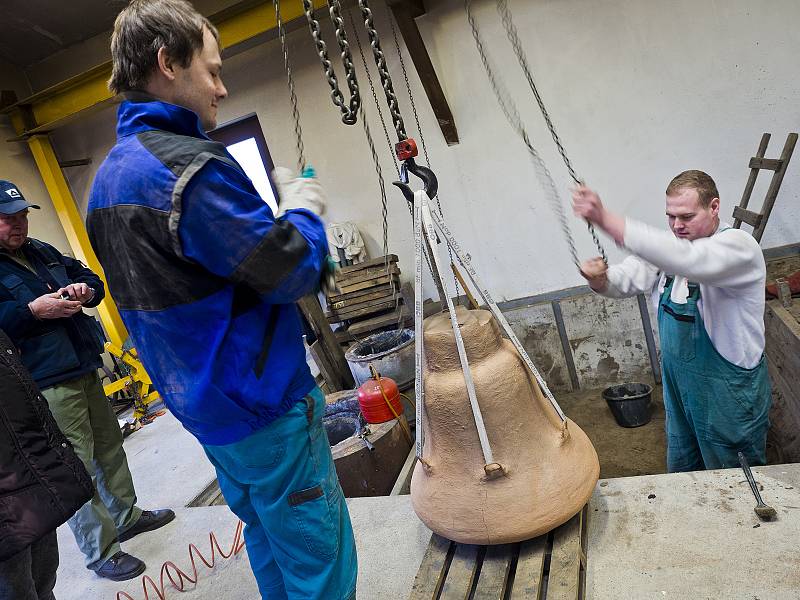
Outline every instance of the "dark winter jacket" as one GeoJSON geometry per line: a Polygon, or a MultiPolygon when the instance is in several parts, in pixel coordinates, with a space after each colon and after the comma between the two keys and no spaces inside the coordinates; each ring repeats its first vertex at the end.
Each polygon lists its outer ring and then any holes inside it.
{"type": "Polygon", "coordinates": [[[102,364],[100,356],[103,350],[104,337],[99,324],[95,318],[80,312],[68,318],[37,320],[28,307],[29,303],[39,297],[72,283],[85,283],[95,290],[95,296],[85,305],[91,308],[100,303],[105,294],[102,280],[79,261],[64,255],[50,245],[35,239],[28,239],[21,249],[35,271],[35,273],[18,262],[6,252],[0,252],[0,326],[20,351],[23,363],[41,389],[75,378],[98,369],[102,364]]]}
{"type": "Polygon", "coordinates": [[[295,302],[317,286],[328,249],[323,221],[306,209],[293,209],[276,218],[247,175],[222,144],[208,139],[195,113],[185,108],[156,100],[124,100],[118,111],[117,142],[97,172],[90,196],[87,221],[89,235],[123,319],[146,370],[172,412],[203,444],[221,445],[236,442],[280,417],[312,390],[315,384],[306,362],[299,316],[295,302]]]}
{"type": "Polygon", "coordinates": [[[92,481],[70,444],[58,428],[43,397],[21,362],[18,353],[5,333],[0,330],[0,561],[15,555],[69,519],[81,506],[92,498],[94,491],[92,481]]]}

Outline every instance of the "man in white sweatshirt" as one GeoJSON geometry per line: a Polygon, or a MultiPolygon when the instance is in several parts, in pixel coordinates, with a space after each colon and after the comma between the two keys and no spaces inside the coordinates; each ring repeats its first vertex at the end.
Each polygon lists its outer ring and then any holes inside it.
{"type": "Polygon", "coordinates": [[[673,178],[666,190],[666,212],[672,234],[607,211],[596,192],[582,186],[573,191],[574,212],[597,226],[632,254],[621,263],[608,267],[599,257],[584,262],[581,269],[591,288],[604,296],[620,298],[648,292],[657,308],[662,360],[662,374],[668,448],[667,463],[669,472],[738,467],[737,451],[741,451],[752,464],[764,464],[771,392],[764,352],[765,264],[759,244],[747,233],[719,221],[719,194],[712,178],[702,171],[690,170],[673,178]]]}

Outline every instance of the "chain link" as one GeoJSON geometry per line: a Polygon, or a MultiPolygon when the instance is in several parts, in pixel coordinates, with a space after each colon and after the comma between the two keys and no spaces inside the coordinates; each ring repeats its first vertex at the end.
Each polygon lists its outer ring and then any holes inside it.
{"type": "Polygon", "coordinates": [[[396,133],[399,141],[408,139],[405,129],[404,121],[400,112],[399,105],[396,95],[393,88],[391,77],[389,73],[384,54],[381,48],[378,34],[375,28],[373,13],[369,7],[368,0],[359,0],[358,2],[367,31],[383,89],[385,94],[396,133]]]}
{"type": "MultiPolygon", "coordinates": [[[[536,85],[525,54],[520,37],[513,21],[513,17],[506,0],[496,0],[497,9],[509,40],[513,48],[531,90],[536,100],[551,136],[574,183],[578,185],[583,185],[583,180],[578,177],[574,169],[548,112],[538,89],[536,85]]],[[[606,254],[591,222],[587,222],[588,229],[597,248],[601,255],[604,262],[608,262],[606,254]]]]}
{"type": "Polygon", "coordinates": [[[280,10],[280,0],[273,0],[280,41],[284,57],[284,64],[287,77],[287,83],[289,88],[292,111],[292,116],[294,123],[294,129],[298,159],[298,172],[301,173],[306,169],[306,163],[298,103],[288,50],[288,45],[286,39],[286,33],[280,10]]]}
{"type": "MultiPolygon", "coordinates": [[[[389,135],[384,114],[377,96],[370,69],[366,58],[352,11],[348,13],[361,60],[368,80],[377,112],[379,116],[392,163],[399,178],[400,172],[393,146],[389,135]]],[[[381,182],[383,225],[385,255],[388,255],[388,210],[382,173],[380,169],[379,160],[374,142],[368,128],[364,128],[367,138],[381,182]]],[[[407,207],[413,223],[413,208],[411,204],[406,202],[407,207]]],[[[424,256],[432,273],[429,256],[424,256]]],[[[362,118],[366,124],[365,112],[362,106],[362,118]]]]}
{"type": "Polygon", "coordinates": [[[355,70],[341,15],[341,8],[338,0],[328,0],[329,13],[335,29],[350,95],[349,105],[345,105],[344,97],[339,87],[338,80],[328,55],[327,46],[321,35],[320,26],[313,13],[314,9],[311,0],[302,0],[305,13],[314,42],[331,90],[331,96],[333,103],[341,110],[343,123],[350,125],[356,124],[357,114],[361,104],[360,94],[355,70]]]}
{"type": "MultiPolygon", "coordinates": [[[[395,26],[393,14],[389,13],[389,20],[395,47],[399,60],[407,92],[420,139],[426,164],[430,168],[432,168],[422,127],[411,87],[409,78],[399,41],[399,37],[395,26]]],[[[456,275],[455,264],[451,247],[447,245],[448,254],[450,262],[453,278],[455,294],[458,298],[461,289],[456,275]]],[[[435,198],[438,214],[444,222],[444,216],[438,191],[435,198]]]]}
{"type": "Polygon", "coordinates": [[[481,61],[495,95],[500,106],[509,123],[522,140],[526,147],[533,162],[535,170],[553,211],[557,217],[567,242],[573,263],[579,268],[580,265],[572,234],[557,187],[545,163],[532,144],[516,106],[510,96],[496,76],[487,55],[479,30],[478,26],[471,9],[472,0],[464,0],[467,16],[481,61]]]}
{"type": "MultiPolygon", "coordinates": [[[[398,178],[400,177],[400,171],[395,154],[386,123],[382,108],[378,99],[371,72],[368,65],[353,14],[352,9],[348,14],[360,57],[365,71],[376,109],[380,119],[385,138],[398,178]]],[[[409,209],[413,220],[413,210],[409,203],[409,209]]]]}

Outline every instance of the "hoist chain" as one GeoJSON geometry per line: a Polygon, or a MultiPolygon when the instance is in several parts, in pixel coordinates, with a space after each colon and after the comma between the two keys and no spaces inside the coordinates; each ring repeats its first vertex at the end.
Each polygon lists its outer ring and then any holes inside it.
{"type": "MultiPolygon", "coordinates": [[[[426,164],[430,168],[432,168],[423,132],[421,123],[412,91],[408,74],[399,41],[399,37],[395,26],[393,14],[389,14],[389,19],[394,43],[403,75],[406,88],[421,143],[426,164]]],[[[447,248],[451,266],[453,269],[453,279],[455,295],[459,297],[460,289],[460,285],[457,277],[455,273],[455,263],[453,257],[452,250],[448,244],[447,248]]],[[[439,194],[437,193],[435,197],[436,204],[439,215],[443,221],[444,217],[439,194]]]]}
{"type": "Polygon", "coordinates": [[[329,84],[331,88],[331,97],[333,102],[340,110],[342,114],[342,120],[345,124],[352,125],[357,122],[357,115],[361,102],[356,74],[343,22],[339,0],[328,0],[330,16],[335,28],[337,41],[340,49],[350,95],[349,107],[345,105],[344,97],[339,87],[338,80],[328,55],[327,46],[321,35],[319,22],[314,18],[312,0],[302,0],[306,18],[329,84]]]}
{"type": "Polygon", "coordinates": [[[368,0],[359,0],[358,2],[369,38],[376,64],[378,68],[382,86],[384,90],[392,119],[399,142],[408,139],[402,116],[400,112],[398,101],[393,88],[391,77],[389,73],[384,54],[381,48],[378,34],[375,28],[373,14],[369,7],[368,0]]]}
{"type": "MultiPolygon", "coordinates": [[[[536,85],[511,13],[506,0],[497,0],[497,9],[508,37],[531,90],[536,100],[552,138],[574,183],[581,186],[584,182],[578,177],[574,169],[552,121],[536,85]]],[[[607,264],[607,256],[592,224],[587,222],[588,228],[594,242],[603,259],[607,264]]]]}
{"type": "Polygon", "coordinates": [[[306,164],[298,104],[294,80],[290,62],[286,37],[286,33],[280,10],[280,0],[273,0],[280,41],[284,57],[284,62],[290,94],[290,98],[292,109],[292,116],[294,123],[294,129],[298,158],[298,173],[305,171],[306,164]]]}
{"type": "MultiPolygon", "coordinates": [[[[398,178],[400,177],[400,170],[395,156],[394,147],[391,141],[382,108],[378,99],[372,76],[365,55],[353,14],[352,9],[348,14],[359,53],[367,78],[384,134],[398,178]]],[[[409,212],[413,214],[411,207],[409,203],[409,212]]]]}
{"type": "MultiPolygon", "coordinates": [[[[351,10],[348,13],[361,60],[365,70],[376,108],[382,127],[389,151],[390,156],[398,177],[400,177],[400,171],[381,106],[377,96],[370,69],[368,65],[355,21],[351,10]]],[[[385,254],[388,254],[388,214],[387,199],[385,193],[385,186],[376,149],[368,127],[365,127],[365,132],[381,184],[383,227],[385,254]]],[[[406,204],[413,221],[413,209],[410,203],[406,204]]],[[[366,124],[365,112],[362,105],[362,118],[366,124]]],[[[430,259],[425,255],[426,260],[430,268],[430,259]]]]}
{"type": "Polygon", "coordinates": [[[568,245],[571,257],[575,265],[580,267],[580,263],[567,217],[556,185],[545,163],[532,144],[528,135],[516,106],[508,93],[496,77],[489,61],[478,27],[471,9],[472,0],[464,0],[467,16],[481,61],[495,95],[501,108],[509,123],[522,140],[527,148],[545,193],[553,211],[558,219],[568,245]]]}

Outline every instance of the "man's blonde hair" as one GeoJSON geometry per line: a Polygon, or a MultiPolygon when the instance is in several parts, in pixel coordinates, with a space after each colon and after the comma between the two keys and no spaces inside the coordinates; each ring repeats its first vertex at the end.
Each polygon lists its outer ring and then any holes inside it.
{"type": "Polygon", "coordinates": [[[133,0],[117,15],[111,39],[112,74],[107,86],[114,93],[144,89],[150,76],[157,66],[159,48],[164,47],[169,57],[185,68],[189,66],[196,52],[202,50],[204,43],[204,27],[210,30],[219,43],[218,32],[208,19],[196,11],[190,3],[184,0],[133,0]]]}
{"type": "Polygon", "coordinates": [[[666,196],[672,196],[677,195],[680,191],[688,189],[694,190],[698,193],[700,206],[707,209],[714,198],[719,198],[719,194],[715,182],[707,173],[697,170],[687,170],[674,177],[666,189],[666,196]]]}

